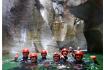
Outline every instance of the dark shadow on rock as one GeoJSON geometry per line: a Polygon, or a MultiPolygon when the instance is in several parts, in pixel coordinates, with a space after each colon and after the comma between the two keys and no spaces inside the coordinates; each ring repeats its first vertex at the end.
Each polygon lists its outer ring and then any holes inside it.
{"type": "Polygon", "coordinates": [[[103,29],[102,27],[99,27],[99,25],[103,25],[103,0],[88,0],[87,2],[78,6],[70,7],[69,9],[71,13],[72,14],[77,17],[84,20],[85,22],[84,34],[87,41],[88,51],[91,52],[97,52],[95,53],[100,52],[102,53],[103,49],[102,51],[103,47],[103,43],[101,42],[103,42],[102,37],[103,39],[103,34],[102,36],[103,32],[102,33],[103,29]],[[96,30],[98,28],[102,29],[100,30],[96,30]],[[91,29],[95,28],[95,30],[93,30],[91,29]]]}
{"type": "Polygon", "coordinates": [[[88,50],[88,52],[92,52],[101,53],[103,52],[103,45],[102,36],[101,32],[100,32],[96,30],[88,30],[90,31],[85,31],[84,33],[87,40],[88,50]]]}

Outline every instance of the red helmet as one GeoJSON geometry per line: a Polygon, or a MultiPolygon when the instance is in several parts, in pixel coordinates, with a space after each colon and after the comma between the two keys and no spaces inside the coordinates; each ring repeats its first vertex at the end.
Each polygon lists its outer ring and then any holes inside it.
{"type": "Polygon", "coordinates": [[[29,53],[29,49],[28,48],[24,48],[22,51],[22,53],[29,53]]]}
{"type": "Polygon", "coordinates": [[[60,54],[57,52],[56,51],[53,55],[53,57],[56,56],[60,57],[60,54]]]}
{"type": "Polygon", "coordinates": [[[18,58],[19,57],[18,53],[16,53],[15,58],[18,58]]]}
{"type": "Polygon", "coordinates": [[[75,57],[77,55],[81,55],[83,58],[84,53],[83,52],[78,50],[79,51],[75,51],[75,57]]]}
{"type": "Polygon", "coordinates": [[[60,58],[63,59],[64,59],[64,56],[62,54],[60,58]]]}
{"type": "Polygon", "coordinates": [[[37,59],[37,53],[31,53],[30,55],[30,59],[32,57],[36,57],[37,59]]]}
{"type": "Polygon", "coordinates": [[[47,50],[43,50],[42,49],[41,54],[47,54],[47,50]]]}
{"type": "Polygon", "coordinates": [[[90,56],[91,59],[96,60],[96,56],[90,56]]]}
{"type": "Polygon", "coordinates": [[[67,48],[63,48],[61,51],[62,55],[64,53],[62,52],[67,52],[68,53],[69,52],[67,48]]]}

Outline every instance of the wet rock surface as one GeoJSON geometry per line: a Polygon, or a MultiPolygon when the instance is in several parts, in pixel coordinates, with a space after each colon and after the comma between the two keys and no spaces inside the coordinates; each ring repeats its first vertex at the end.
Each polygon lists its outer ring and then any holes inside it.
{"type": "Polygon", "coordinates": [[[102,0],[87,0],[70,0],[63,5],[64,11],[64,15],[63,19],[64,23],[61,23],[59,19],[58,22],[62,24],[56,26],[57,29],[60,25],[61,28],[55,30],[57,31],[53,30],[52,29],[52,25],[53,27],[54,30],[54,24],[52,23],[55,21],[53,8],[52,3],[52,1],[44,0],[39,0],[37,4],[37,0],[36,1],[32,0],[3,0],[3,17],[2,15],[3,21],[3,25],[2,23],[3,29],[3,38],[2,36],[3,44],[3,53],[5,54],[12,53],[14,54],[21,51],[23,47],[27,47],[30,48],[31,51],[35,51],[38,52],[42,49],[48,49],[48,51],[51,47],[51,52],[56,51],[60,48],[63,47],[67,47],[71,46],[75,48],[75,49],[79,46],[83,49],[89,48],[87,49],[93,51],[102,51],[102,33],[103,35],[102,28],[103,28],[102,25],[102,0]],[[37,8],[40,7],[41,5],[41,8],[37,8]],[[79,19],[79,21],[76,20],[79,19]],[[84,31],[84,35],[83,33],[84,31]],[[99,38],[96,38],[97,37],[99,38]],[[91,47],[93,48],[90,48],[91,47]]]}

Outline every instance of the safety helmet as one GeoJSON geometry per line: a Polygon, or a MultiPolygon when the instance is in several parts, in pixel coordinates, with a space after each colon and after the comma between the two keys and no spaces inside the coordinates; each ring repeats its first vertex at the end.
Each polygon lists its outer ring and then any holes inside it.
{"type": "Polygon", "coordinates": [[[32,57],[36,57],[37,59],[37,56],[38,58],[37,53],[31,53],[30,55],[30,59],[32,57]]]}
{"type": "Polygon", "coordinates": [[[47,50],[43,50],[42,49],[41,54],[47,54],[47,50]]]}
{"type": "Polygon", "coordinates": [[[68,53],[69,52],[67,48],[63,48],[61,51],[61,54],[63,54],[63,52],[67,52],[68,53]]]}
{"type": "Polygon", "coordinates": [[[96,60],[96,56],[92,55],[94,56],[90,56],[91,59],[96,60]]]}
{"type": "Polygon", "coordinates": [[[24,48],[22,51],[22,53],[29,53],[29,49],[28,48],[24,48]]]}
{"type": "Polygon", "coordinates": [[[65,59],[63,55],[60,56],[61,59],[65,59]]]}
{"type": "Polygon", "coordinates": [[[84,53],[81,51],[77,50],[76,52],[75,50],[75,57],[77,55],[81,55],[83,58],[84,53]]]}
{"type": "Polygon", "coordinates": [[[16,53],[15,58],[18,58],[19,57],[18,53],[16,53]]]}
{"type": "Polygon", "coordinates": [[[57,56],[60,57],[60,54],[57,52],[56,51],[53,55],[53,57],[57,56]]]}

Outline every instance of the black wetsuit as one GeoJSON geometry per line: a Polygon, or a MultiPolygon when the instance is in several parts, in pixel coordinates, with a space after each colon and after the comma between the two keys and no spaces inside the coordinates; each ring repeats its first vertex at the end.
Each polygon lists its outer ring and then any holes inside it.
{"type": "Polygon", "coordinates": [[[29,61],[27,60],[31,60],[27,58],[29,57],[22,57],[21,62],[23,62],[24,63],[29,61]]]}
{"type": "Polygon", "coordinates": [[[67,56],[63,56],[65,57],[60,59],[60,64],[65,64],[65,65],[69,64],[68,59],[68,57],[67,56]]]}
{"type": "Polygon", "coordinates": [[[86,67],[86,63],[82,60],[80,61],[76,61],[76,60],[72,62],[73,68],[73,70],[86,70],[85,65],[86,67]]]}
{"type": "Polygon", "coordinates": [[[44,57],[46,58],[43,58],[39,59],[39,63],[41,64],[46,60],[48,60],[48,58],[44,57]]]}

